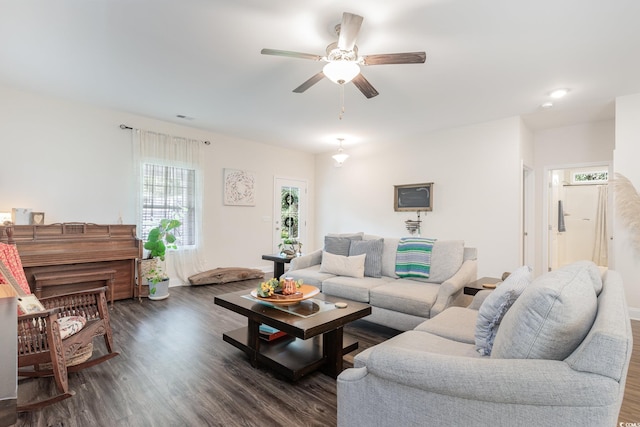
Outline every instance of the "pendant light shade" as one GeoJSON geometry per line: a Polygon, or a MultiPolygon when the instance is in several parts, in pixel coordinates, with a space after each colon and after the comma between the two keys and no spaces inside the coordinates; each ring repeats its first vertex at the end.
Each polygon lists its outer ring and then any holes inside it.
{"type": "Polygon", "coordinates": [[[333,155],[332,157],[338,164],[340,166],[344,163],[349,156],[348,154],[344,153],[344,150],[342,146],[343,138],[338,138],[339,144],[339,146],[337,154],[333,155]]]}

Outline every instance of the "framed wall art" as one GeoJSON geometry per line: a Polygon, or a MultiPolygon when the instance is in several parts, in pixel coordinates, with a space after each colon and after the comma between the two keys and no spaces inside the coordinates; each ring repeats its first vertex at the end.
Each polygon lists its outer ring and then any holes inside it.
{"type": "Polygon", "coordinates": [[[398,185],[394,185],[394,211],[432,211],[433,207],[433,183],[419,183],[421,184],[398,185]]]}
{"type": "Polygon", "coordinates": [[[255,206],[255,174],[248,171],[233,169],[228,169],[224,168],[224,205],[237,206],[255,206]]]}

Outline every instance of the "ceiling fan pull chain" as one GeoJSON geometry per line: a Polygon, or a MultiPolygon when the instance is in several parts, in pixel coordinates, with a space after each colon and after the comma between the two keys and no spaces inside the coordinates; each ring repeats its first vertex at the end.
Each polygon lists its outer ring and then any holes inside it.
{"type": "Polygon", "coordinates": [[[343,116],[345,112],[344,99],[344,84],[340,84],[340,107],[339,120],[342,120],[343,116]]]}

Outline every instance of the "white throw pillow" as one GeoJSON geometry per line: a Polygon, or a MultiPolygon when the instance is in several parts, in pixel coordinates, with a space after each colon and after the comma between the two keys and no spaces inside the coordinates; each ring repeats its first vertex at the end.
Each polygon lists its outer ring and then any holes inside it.
{"type": "Polygon", "coordinates": [[[478,314],[475,333],[475,339],[476,349],[481,355],[486,356],[490,355],[498,328],[504,316],[524,290],[532,281],[532,269],[528,266],[522,266],[509,275],[507,279],[499,285],[485,299],[479,309],[478,314]]]}
{"type": "Polygon", "coordinates": [[[341,276],[345,276],[357,278],[364,278],[364,269],[366,254],[351,256],[346,256],[336,255],[329,252],[323,251],[321,266],[319,271],[322,273],[327,273],[341,276]]]}

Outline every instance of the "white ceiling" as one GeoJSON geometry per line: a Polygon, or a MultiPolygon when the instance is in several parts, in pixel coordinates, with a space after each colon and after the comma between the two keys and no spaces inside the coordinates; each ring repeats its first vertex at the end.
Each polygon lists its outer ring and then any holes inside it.
{"type": "Polygon", "coordinates": [[[0,0],[0,83],[252,140],[316,153],[334,150],[337,137],[346,137],[345,146],[370,141],[393,141],[435,130],[520,115],[533,130],[613,117],[613,100],[620,95],[640,93],[640,0],[327,0],[323,1],[247,0],[0,0]],[[326,45],[336,40],[331,31],[345,10],[365,17],[357,43],[361,54],[427,51],[426,64],[365,66],[362,73],[381,94],[368,100],[350,83],[344,88],[345,117],[339,121],[340,87],[325,79],[300,95],[291,91],[322,68],[323,63],[259,54],[263,47],[324,55],[326,45]],[[547,100],[547,93],[560,86],[572,89],[569,95],[547,111],[538,107],[547,100]],[[176,119],[178,113],[193,119],[176,119]]]}

